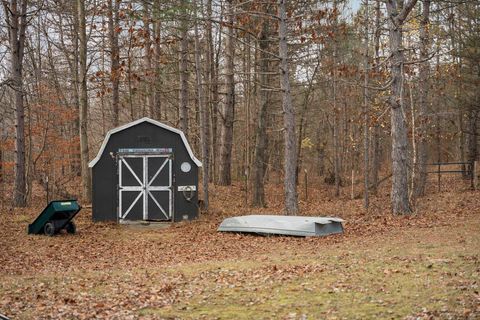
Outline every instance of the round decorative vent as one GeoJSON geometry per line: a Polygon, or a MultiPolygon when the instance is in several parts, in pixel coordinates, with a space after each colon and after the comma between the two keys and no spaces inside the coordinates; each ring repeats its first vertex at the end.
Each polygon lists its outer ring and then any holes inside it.
{"type": "Polygon", "coordinates": [[[186,173],[190,172],[191,168],[191,166],[189,162],[183,162],[181,165],[181,171],[185,173],[186,173]]]}

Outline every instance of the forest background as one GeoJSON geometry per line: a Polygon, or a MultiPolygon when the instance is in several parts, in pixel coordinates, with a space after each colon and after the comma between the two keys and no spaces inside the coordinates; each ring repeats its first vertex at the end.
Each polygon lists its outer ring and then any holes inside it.
{"type": "Polygon", "coordinates": [[[240,1],[80,0],[2,0],[0,46],[0,196],[3,203],[19,207],[32,203],[34,196],[48,193],[52,197],[80,196],[88,204],[91,196],[91,177],[87,163],[96,153],[107,131],[122,124],[147,116],[183,130],[204,164],[202,198],[207,210],[209,185],[229,185],[234,181],[244,184],[245,203],[250,206],[266,206],[265,183],[283,184],[285,209],[288,214],[298,214],[299,185],[308,192],[308,184],[325,185],[335,193],[350,192],[352,198],[363,196],[365,208],[369,206],[369,195],[390,184],[391,210],[396,213],[411,213],[424,193],[430,163],[456,162],[463,178],[472,178],[474,163],[478,158],[478,143],[480,58],[479,1],[436,1],[366,0],[362,2],[328,1],[240,1]]]}

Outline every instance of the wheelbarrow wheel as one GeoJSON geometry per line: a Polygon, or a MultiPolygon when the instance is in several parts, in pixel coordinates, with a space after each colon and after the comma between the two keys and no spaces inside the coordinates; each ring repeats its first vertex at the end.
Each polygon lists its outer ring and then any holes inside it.
{"type": "Polygon", "coordinates": [[[47,222],[44,227],[44,234],[48,236],[53,236],[55,233],[55,227],[53,223],[54,222],[47,222]]]}
{"type": "Polygon", "coordinates": [[[71,234],[75,234],[76,232],[76,226],[74,222],[72,221],[71,221],[66,225],[65,229],[67,232],[67,233],[71,234]]]}

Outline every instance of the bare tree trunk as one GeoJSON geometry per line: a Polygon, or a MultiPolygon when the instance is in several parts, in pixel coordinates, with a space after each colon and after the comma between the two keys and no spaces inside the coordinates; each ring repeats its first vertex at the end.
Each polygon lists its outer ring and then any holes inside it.
{"type": "MultiPolygon", "coordinates": [[[[206,64],[205,68],[206,90],[205,98],[206,100],[206,106],[211,110],[213,104],[212,101],[212,78],[214,71],[214,46],[213,39],[212,8],[212,0],[207,0],[206,3],[205,30],[206,38],[204,50],[206,51],[205,56],[206,64]]],[[[210,123],[210,119],[206,120],[210,123]]]]}
{"type": "MultiPolygon", "coordinates": [[[[100,99],[101,115],[102,122],[101,120],[102,126],[101,124],[102,129],[101,134],[102,132],[102,136],[105,136],[107,131],[106,124],[106,110],[105,102],[106,98],[104,94],[103,94],[99,97],[100,99]]],[[[100,57],[101,65],[101,70],[106,70],[105,61],[106,60],[105,55],[105,51],[109,49],[108,48],[106,41],[106,37],[105,33],[102,33],[101,38],[101,59],[100,57]]],[[[101,80],[101,85],[102,89],[107,87],[106,82],[104,77],[101,77],[100,82],[101,80]]],[[[105,24],[106,21],[104,16],[102,16],[102,25],[106,25],[105,24]]]]}
{"type": "MultiPolygon", "coordinates": [[[[65,43],[63,36],[63,31],[60,32],[60,37],[66,58],[70,65],[70,67],[74,84],[73,89],[73,102],[75,110],[75,121],[73,121],[72,128],[73,135],[76,136],[80,131],[79,127],[80,123],[79,119],[80,113],[80,104],[79,81],[79,35],[77,31],[79,27],[78,16],[78,7],[76,1],[69,2],[68,10],[70,10],[73,17],[72,39],[71,39],[73,47],[72,52],[69,51],[65,43]],[[73,58],[70,63],[70,54],[73,58]]],[[[77,176],[81,176],[81,149],[79,143],[75,145],[76,150],[75,155],[75,161],[72,167],[72,171],[76,173],[77,176]]],[[[60,26],[60,30],[63,30],[63,22],[60,26]]]]}
{"type": "Polygon", "coordinates": [[[415,195],[414,193],[416,189],[416,184],[418,179],[417,174],[418,162],[417,149],[417,143],[416,116],[415,102],[413,96],[413,86],[407,84],[406,87],[408,87],[410,101],[411,127],[412,147],[411,145],[412,155],[412,159],[411,172],[410,176],[411,186],[409,192],[409,201],[415,206],[415,195]]]}
{"type": "Polygon", "coordinates": [[[251,89],[251,85],[252,81],[250,73],[252,72],[251,57],[251,37],[249,34],[244,44],[244,72],[246,73],[244,79],[244,95],[245,117],[245,128],[246,134],[245,138],[244,163],[245,187],[245,205],[248,206],[249,192],[249,185],[251,173],[251,143],[251,98],[252,94],[251,89]]]}
{"type": "MultiPolygon", "coordinates": [[[[197,20],[195,20],[194,28],[195,32],[195,60],[198,101],[200,113],[200,133],[202,156],[202,168],[203,172],[202,176],[203,198],[205,210],[208,210],[209,202],[209,190],[208,186],[209,180],[209,159],[210,161],[209,152],[209,127],[208,123],[209,119],[209,109],[205,102],[204,95],[204,89],[202,81],[202,72],[201,63],[198,24],[197,20]]],[[[197,17],[197,5],[196,0],[192,1],[195,9],[194,17],[197,17]]]]}
{"type": "Polygon", "coordinates": [[[88,121],[87,117],[88,113],[87,73],[87,48],[86,25],[85,4],[84,0],[77,0],[78,13],[79,53],[79,77],[80,99],[79,121],[80,135],[81,163],[81,171],[83,190],[83,198],[87,203],[91,203],[91,179],[90,170],[88,166],[89,157],[88,136],[87,126],[88,121]]]}
{"type": "Polygon", "coordinates": [[[317,171],[318,176],[323,176],[325,171],[325,133],[324,135],[325,127],[325,119],[322,119],[320,123],[319,122],[318,127],[316,131],[316,149],[315,147],[317,157],[317,161],[316,165],[317,171]]]}
{"type": "MultiPolygon", "coordinates": [[[[256,129],[255,148],[253,166],[253,194],[252,205],[255,207],[266,207],[265,197],[264,182],[267,156],[266,151],[268,142],[268,138],[266,130],[267,126],[267,119],[268,107],[270,103],[270,92],[266,89],[269,83],[269,56],[268,54],[270,38],[270,21],[265,19],[262,23],[262,29],[258,40],[260,52],[259,53],[259,75],[258,98],[259,102],[256,129]]],[[[265,4],[267,15],[271,10],[271,5],[265,4]]]]}
{"type": "Polygon", "coordinates": [[[119,125],[119,93],[120,71],[119,55],[118,36],[119,31],[120,33],[119,24],[119,9],[121,0],[113,0],[115,5],[112,5],[112,0],[107,0],[108,10],[108,28],[110,47],[110,51],[111,67],[110,76],[112,84],[112,102],[113,122],[113,126],[116,127],[119,125]]]}
{"type": "MultiPolygon", "coordinates": [[[[338,135],[339,127],[339,114],[338,116],[339,111],[337,107],[336,84],[336,74],[335,67],[336,63],[334,63],[333,80],[333,111],[333,143],[334,171],[335,197],[340,195],[340,162],[339,147],[340,149],[339,142],[339,133],[338,135]]],[[[335,57],[333,61],[336,61],[335,57]]]]}
{"type": "Polygon", "coordinates": [[[4,161],[4,146],[3,148],[4,142],[4,120],[0,119],[0,147],[0,202],[3,202],[4,200],[5,187],[4,180],[4,165],[3,167],[4,161]]]}
{"type": "MultiPolygon", "coordinates": [[[[464,112],[462,108],[458,108],[458,116],[459,136],[458,147],[459,145],[460,162],[465,163],[465,136],[464,131],[465,133],[464,122],[464,112]]],[[[467,173],[465,164],[461,165],[462,174],[463,178],[467,178],[467,173]]],[[[458,90],[457,87],[456,90],[458,90]]]]}
{"type": "Polygon", "coordinates": [[[279,39],[279,47],[281,86],[283,92],[283,96],[284,130],[284,175],[285,209],[287,215],[294,215],[298,214],[298,201],[295,175],[297,164],[295,122],[295,115],[294,108],[292,103],[289,73],[287,38],[287,22],[286,5],[285,0],[278,0],[279,22],[279,27],[278,31],[279,39]]]}
{"type": "MultiPolygon", "coordinates": [[[[467,160],[469,168],[468,173],[469,178],[472,178],[474,162],[477,160],[478,150],[478,143],[477,138],[479,134],[478,134],[477,130],[478,126],[477,124],[479,115],[479,111],[475,110],[473,106],[469,106],[468,115],[468,121],[467,148],[468,146],[467,160]]],[[[471,179],[472,183],[473,183],[473,179],[471,179]]],[[[473,189],[473,184],[472,186],[473,189]]]]}
{"type": "Polygon", "coordinates": [[[296,179],[296,183],[298,186],[299,180],[299,176],[302,165],[302,142],[304,138],[304,134],[307,128],[307,114],[308,108],[311,102],[310,100],[313,90],[314,81],[320,66],[320,60],[318,60],[309,82],[308,87],[303,100],[302,108],[300,114],[300,118],[298,131],[297,148],[297,156],[296,179]]]}
{"type": "Polygon", "coordinates": [[[128,41],[127,54],[126,73],[127,77],[128,97],[128,101],[130,112],[130,118],[133,122],[137,117],[138,112],[137,111],[134,104],[134,96],[136,91],[133,89],[132,79],[134,79],[134,73],[132,67],[132,62],[133,58],[132,57],[133,53],[132,52],[134,48],[133,33],[129,33],[128,41]]]}
{"type": "Polygon", "coordinates": [[[419,129],[417,149],[418,155],[418,176],[415,186],[414,196],[417,198],[423,196],[425,192],[425,188],[427,177],[427,162],[428,158],[427,141],[428,111],[429,80],[430,68],[429,62],[427,61],[429,53],[429,26],[430,4],[430,0],[422,0],[422,18],[420,22],[420,58],[421,62],[419,74],[419,85],[420,89],[418,106],[419,112],[418,120],[419,124],[419,129]]]}
{"type": "Polygon", "coordinates": [[[211,121],[211,156],[212,154],[211,161],[212,165],[211,166],[211,182],[217,182],[218,155],[219,151],[218,140],[218,126],[219,104],[219,76],[220,50],[222,42],[222,25],[217,27],[219,28],[217,43],[217,49],[218,50],[214,51],[214,47],[212,43],[212,53],[211,80],[212,92],[211,121]]]}
{"type": "Polygon", "coordinates": [[[333,109],[334,116],[333,119],[333,148],[334,164],[333,162],[334,170],[335,196],[339,197],[340,193],[340,173],[339,136],[338,132],[339,130],[339,111],[337,107],[337,78],[336,80],[337,72],[337,40],[336,36],[338,14],[337,11],[337,1],[334,0],[334,9],[335,11],[333,49],[333,72],[332,79],[333,85],[332,89],[333,109]]]}
{"type": "Polygon", "coordinates": [[[23,62],[25,42],[25,34],[27,26],[27,0],[21,0],[19,1],[14,0],[10,1],[3,1],[4,11],[9,38],[10,52],[10,70],[14,88],[15,118],[15,174],[13,198],[13,207],[25,207],[27,202],[26,177],[25,148],[25,120],[24,99],[23,76],[23,62]]]}
{"type": "Polygon", "coordinates": [[[217,104],[216,100],[218,97],[218,89],[216,96],[213,91],[217,88],[216,82],[215,59],[215,52],[213,36],[212,11],[212,0],[207,0],[206,7],[206,34],[207,40],[206,44],[207,58],[206,56],[207,64],[206,74],[208,83],[207,88],[207,93],[206,97],[208,98],[207,106],[209,109],[208,113],[212,116],[207,119],[210,128],[209,137],[212,141],[209,141],[210,149],[209,153],[210,157],[210,161],[209,176],[210,182],[214,181],[215,172],[214,168],[215,168],[216,135],[216,114],[217,104]],[[215,123],[212,119],[215,118],[215,123]]]}
{"type": "Polygon", "coordinates": [[[232,154],[233,132],[235,97],[234,68],[234,55],[235,51],[234,44],[234,29],[233,25],[234,21],[234,7],[233,0],[227,0],[227,8],[228,28],[225,48],[226,52],[225,81],[225,93],[226,93],[223,111],[221,115],[220,152],[219,175],[218,185],[231,185],[231,162],[232,154]]]}
{"type": "MultiPolygon", "coordinates": [[[[372,179],[373,191],[375,195],[377,193],[378,181],[378,175],[380,167],[380,125],[377,119],[374,124],[373,132],[372,153],[372,179]]],[[[376,0],[375,9],[375,31],[374,36],[375,64],[374,71],[378,76],[380,69],[380,55],[379,57],[380,45],[381,27],[380,20],[381,16],[380,5],[380,0],[376,0]]]]}
{"type": "Polygon", "coordinates": [[[160,5],[161,4],[160,0],[155,0],[153,4],[153,17],[154,21],[153,26],[154,53],[154,67],[155,73],[153,102],[154,108],[152,116],[155,120],[162,120],[162,98],[161,94],[162,80],[162,73],[160,61],[161,57],[161,23],[160,14],[161,10],[160,5]]]}
{"type": "Polygon", "coordinates": [[[4,160],[4,151],[2,146],[3,144],[3,125],[4,127],[3,121],[0,121],[1,125],[0,132],[0,137],[2,144],[1,146],[0,144],[0,202],[3,202],[4,200],[5,189],[4,178],[4,170],[3,166],[4,160]]]}
{"type": "MultiPolygon", "coordinates": [[[[455,67],[457,75],[462,68],[462,59],[459,52],[461,50],[459,49],[461,41],[457,41],[457,36],[456,32],[455,23],[458,19],[450,19],[449,26],[449,30],[451,43],[453,52],[452,57],[452,63],[455,67]]],[[[458,141],[458,146],[459,156],[460,162],[465,162],[465,141],[464,112],[464,108],[459,107],[458,110],[458,128],[459,132],[458,141]]],[[[463,178],[467,178],[467,173],[465,164],[461,165],[462,174],[463,178]]],[[[458,98],[459,94],[459,87],[458,83],[455,83],[455,94],[458,98]]],[[[454,16],[454,8],[452,7],[449,11],[449,15],[454,16]]],[[[457,35],[461,38],[461,34],[457,35]]]]}
{"type": "Polygon", "coordinates": [[[156,113],[155,108],[154,99],[155,101],[155,76],[155,70],[152,70],[152,51],[151,26],[151,17],[150,0],[144,0],[143,5],[143,27],[144,31],[143,35],[144,39],[144,47],[145,81],[145,91],[146,103],[148,107],[148,113],[151,118],[155,118],[156,113]]]}
{"type": "Polygon", "coordinates": [[[369,44],[369,38],[368,34],[369,30],[368,26],[369,20],[368,13],[369,15],[369,4],[368,0],[365,0],[364,5],[365,3],[365,18],[364,22],[365,26],[364,41],[365,50],[364,55],[364,101],[363,110],[364,142],[364,208],[368,209],[369,205],[369,141],[369,125],[368,102],[368,88],[369,52],[368,48],[369,44]]]}
{"type": "Polygon", "coordinates": [[[183,9],[183,14],[181,24],[181,32],[179,65],[180,81],[179,109],[179,122],[180,128],[188,137],[188,99],[189,101],[188,84],[189,73],[188,70],[188,30],[187,3],[184,1],[182,11],[183,9]]]}
{"type": "Polygon", "coordinates": [[[411,212],[408,196],[408,164],[407,162],[408,144],[406,118],[403,104],[404,72],[404,63],[402,27],[408,15],[417,1],[418,0],[411,0],[403,7],[403,0],[388,0],[386,3],[387,7],[387,11],[390,18],[389,23],[390,46],[392,57],[391,68],[392,78],[391,93],[389,99],[389,103],[391,107],[391,123],[392,145],[392,186],[391,197],[393,214],[407,214],[411,212]]]}

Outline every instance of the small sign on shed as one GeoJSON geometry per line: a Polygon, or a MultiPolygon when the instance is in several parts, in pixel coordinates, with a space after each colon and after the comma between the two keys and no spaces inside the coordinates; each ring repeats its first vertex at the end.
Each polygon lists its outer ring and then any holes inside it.
{"type": "Polygon", "coordinates": [[[88,164],[92,169],[92,208],[94,221],[117,221],[121,222],[134,220],[157,221],[171,221],[190,220],[198,217],[198,168],[203,165],[194,155],[184,133],[179,130],[149,118],[143,118],[108,131],[96,157],[88,164]]]}

